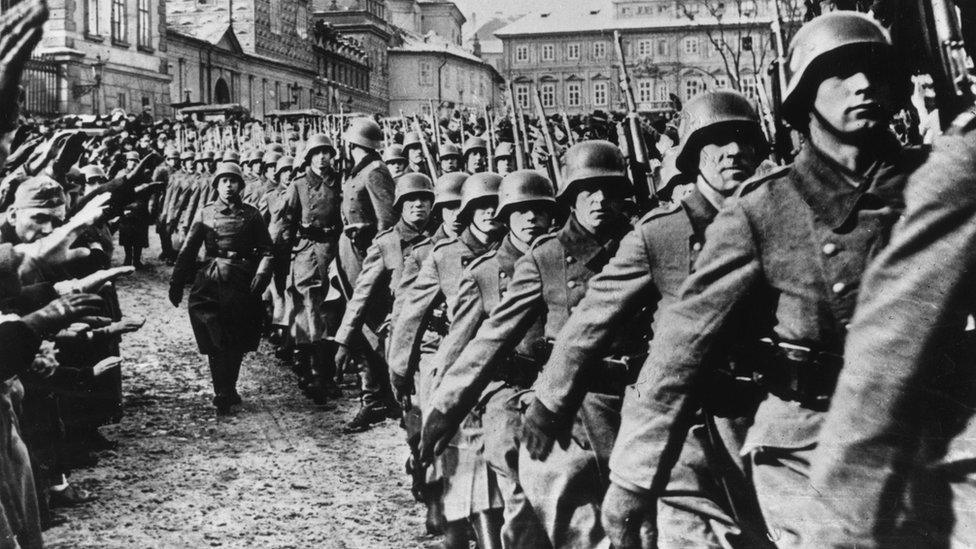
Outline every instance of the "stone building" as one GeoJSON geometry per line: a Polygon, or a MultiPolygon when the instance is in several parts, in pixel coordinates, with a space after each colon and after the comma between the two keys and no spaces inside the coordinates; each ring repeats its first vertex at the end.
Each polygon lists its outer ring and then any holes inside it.
{"type": "Polygon", "coordinates": [[[137,113],[145,111],[155,115],[167,114],[170,101],[170,92],[165,33],[166,16],[164,0],[49,0],[50,18],[45,27],[44,35],[25,74],[24,85],[27,92],[27,112],[41,115],[72,114],[102,114],[118,108],[137,113]]]}
{"type": "Polygon", "coordinates": [[[595,109],[622,110],[626,106],[619,87],[618,58],[613,40],[613,30],[620,30],[626,60],[639,110],[646,112],[660,112],[669,109],[671,93],[684,100],[710,88],[737,88],[753,98],[758,97],[768,65],[776,56],[770,41],[771,5],[762,0],[743,0],[727,5],[716,1],[668,0],[607,0],[595,5],[573,4],[557,11],[543,11],[530,14],[494,32],[504,45],[499,68],[502,75],[513,82],[516,102],[527,108],[534,106],[530,96],[538,89],[545,107],[563,107],[569,114],[590,112],[595,109]]]}

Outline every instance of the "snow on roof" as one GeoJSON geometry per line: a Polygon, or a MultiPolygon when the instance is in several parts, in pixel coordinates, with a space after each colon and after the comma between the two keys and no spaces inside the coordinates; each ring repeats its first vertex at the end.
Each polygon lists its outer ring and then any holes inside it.
{"type": "Polygon", "coordinates": [[[445,53],[477,63],[485,63],[482,59],[472,53],[432,32],[420,36],[410,32],[402,31],[403,43],[400,47],[392,48],[391,51],[423,53],[445,53]]]}

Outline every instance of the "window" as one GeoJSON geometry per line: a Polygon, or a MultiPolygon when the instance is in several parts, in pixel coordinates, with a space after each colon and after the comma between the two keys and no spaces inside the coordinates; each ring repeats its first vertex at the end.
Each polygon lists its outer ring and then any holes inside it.
{"type": "Polygon", "coordinates": [[[637,89],[636,100],[639,102],[647,102],[652,101],[653,93],[653,81],[649,79],[641,79],[637,81],[637,89]]]}
{"type": "Polygon", "coordinates": [[[568,107],[577,107],[581,105],[581,85],[577,82],[569,82],[566,89],[567,94],[567,98],[566,102],[568,107]]]}
{"type": "Polygon", "coordinates": [[[308,12],[306,6],[298,6],[296,12],[296,32],[300,38],[307,38],[307,34],[308,12]]]}
{"type": "Polygon", "coordinates": [[[752,51],[753,47],[753,36],[743,36],[741,39],[741,51],[752,51]]]}
{"type": "Polygon", "coordinates": [[[432,86],[431,64],[430,62],[419,62],[419,82],[421,86],[432,86]]]}
{"type": "Polygon", "coordinates": [[[653,51],[653,41],[650,39],[642,39],[637,41],[637,53],[638,57],[648,57],[652,55],[653,51]]]}
{"type": "Polygon", "coordinates": [[[694,97],[700,93],[702,89],[702,85],[700,81],[696,78],[692,78],[684,81],[684,85],[685,99],[688,100],[694,97]]]}
{"type": "Polygon", "coordinates": [[[451,86],[451,70],[445,69],[442,73],[442,77],[443,79],[442,84],[445,89],[449,89],[451,86]]]}
{"type": "Polygon", "coordinates": [[[515,50],[515,57],[516,62],[520,62],[524,63],[529,61],[529,55],[528,46],[524,45],[518,45],[515,50]]]}
{"type": "Polygon", "coordinates": [[[540,86],[540,94],[543,107],[555,107],[555,97],[556,87],[554,83],[545,83],[540,86]]]}
{"type": "Polygon", "coordinates": [[[147,47],[151,47],[151,29],[150,0],[137,0],[137,42],[138,46],[147,47]]]}
{"type": "Polygon", "coordinates": [[[606,106],[608,102],[608,86],[607,82],[595,82],[593,85],[593,103],[597,106],[606,106]]]}
{"type": "Polygon", "coordinates": [[[112,0],[111,31],[113,40],[123,42],[126,40],[127,31],[126,24],[126,11],[125,0],[112,0]]]}
{"type": "Polygon", "coordinates": [[[670,101],[669,92],[669,88],[667,82],[662,81],[657,83],[655,90],[655,101],[670,101]]]}
{"type": "Polygon", "coordinates": [[[686,37],[683,41],[683,50],[686,55],[697,55],[699,52],[699,42],[698,37],[686,37]]]}
{"type": "Polygon", "coordinates": [[[657,44],[657,56],[668,56],[670,48],[669,43],[667,39],[661,38],[663,39],[658,39],[657,44]]]}
{"type": "Polygon", "coordinates": [[[580,57],[580,44],[576,43],[572,43],[567,46],[567,58],[571,60],[578,60],[580,57]]]}
{"type": "Polygon", "coordinates": [[[606,54],[606,42],[599,41],[593,44],[593,56],[597,59],[601,59],[605,58],[606,54]]]}
{"type": "Polygon", "coordinates": [[[715,77],[715,89],[729,89],[728,77],[723,75],[715,77]]]}
{"type": "Polygon", "coordinates": [[[281,8],[281,0],[270,0],[269,7],[270,29],[273,34],[281,34],[281,21],[282,17],[281,8]]]}
{"type": "Polygon", "coordinates": [[[86,0],[85,4],[86,16],[86,24],[85,31],[90,35],[99,35],[101,31],[99,22],[100,20],[100,0],[86,0]]]}
{"type": "Polygon", "coordinates": [[[751,99],[755,99],[757,96],[757,85],[755,77],[750,75],[742,76],[740,83],[742,93],[751,99]]]}
{"type": "Polygon", "coordinates": [[[541,56],[541,61],[553,61],[555,58],[555,50],[554,46],[550,44],[542,45],[541,56]]]}
{"type": "Polygon", "coordinates": [[[529,89],[528,84],[515,84],[515,99],[519,107],[524,109],[529,108],[529,89]]]}
{"type": "Polygon", "coordinates": [[[120,92],[117,96],[117,102],[116,106],[121,109],[126,109],[126,95],[124,92],[120,92]]]}

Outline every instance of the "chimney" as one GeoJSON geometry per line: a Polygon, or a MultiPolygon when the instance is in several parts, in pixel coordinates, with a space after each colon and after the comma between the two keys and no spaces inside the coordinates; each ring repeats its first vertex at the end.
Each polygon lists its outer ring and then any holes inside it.
{"type": "Polygon", "coordinates": [[[476,56],[480,58],[482,54],[481,46],[480,41],[477,34],[474,34],[472,41],[472,53],[476,56]]]}

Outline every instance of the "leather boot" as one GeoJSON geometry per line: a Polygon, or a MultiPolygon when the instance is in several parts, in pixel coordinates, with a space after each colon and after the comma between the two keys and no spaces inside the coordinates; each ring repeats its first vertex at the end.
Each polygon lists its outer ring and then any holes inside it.
{"type": "Polygon", "coordinates": [[[311,366],[311,348],[307,345],[299,345],[294,351],[294,358],[291,366],[293,372],[298,378],[298,384],[301,390],[305,391],[311,380],[312,375],[311,366]]]}
{"type": "Polygon", "coordinates": [[[425,491],[425,496],[424,500],[427,508],[425,523],[427,533],[431,535],[440,535],[444,533],[445,527],[447,522],[444,513],[442,497],[442,481],[438,480],[427,485],[425,491]]]}
{"type": "Polygon", "coordinates": [[[441,546],[444,549],[468,549],[470,540],[469,529],[469,523],[465,520],[460,520],[447,523],[444,529],[444,539],[441,546]]]}
{"type": "Polygon", "coordinates": [[[502,549],[501,535],[501,531],[503,523],[502,509],[493,509],[475,514],[470,517],[471,522],[474,530],[477,543],[479,549],[502,549]]]}

